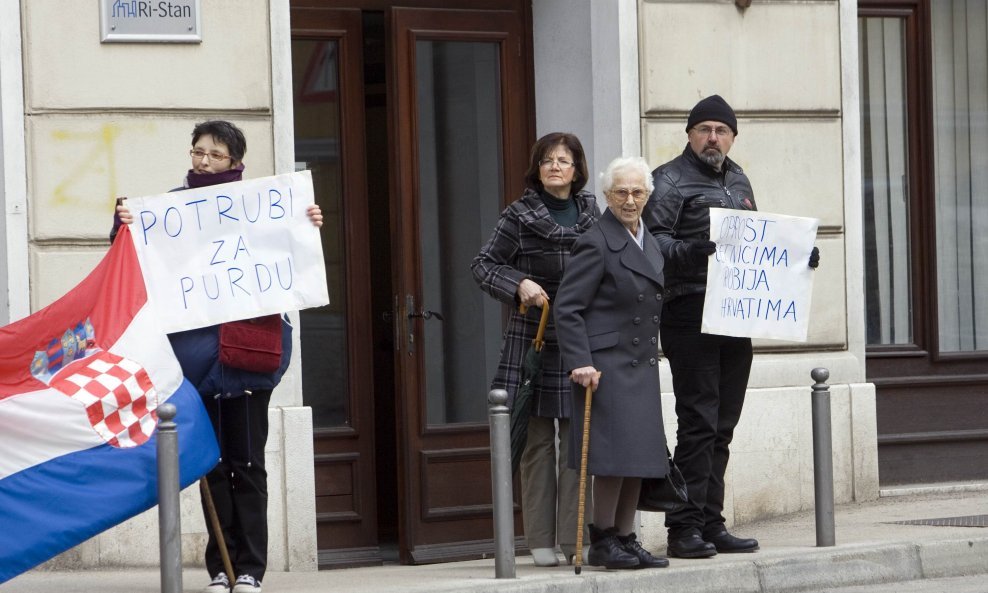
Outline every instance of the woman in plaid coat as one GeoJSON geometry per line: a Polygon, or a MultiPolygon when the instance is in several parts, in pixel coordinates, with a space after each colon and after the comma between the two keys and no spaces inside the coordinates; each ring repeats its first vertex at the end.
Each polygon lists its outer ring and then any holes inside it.
{"type": "MultiPolygon", "coordinates": [[[[496,299],[512,306],[512,311],[504,336],[499,365],[491,389],[506,389],[511,403],[520,383],[523,358],[537,331],[542,306],[546,299],[553,301],[573,244],[578,236],[594,225],[600,213],[594,195],[582,190],[588,179],[588,170],[582,145],[576,136],[566,133],[551,133],[539,139],[533,147],[526,176],[527,188],[522,196],[503,211],[491,237],[471,264],[474,277],[482,289],[496,299]],[[518,313],[518,305],[529,306],[527,314],[518,313]]],[[[521,459],[522,508],[526,538],[536,564],[540,566],[558,565],[555,549],[557,541],[566,559],[571,562],[575,552],[579,474],[567,466],[571,409],[571,383],[562,363],[551,315],[544,337],[541,381],[534,394],[526,448],[521,459]],[[556,454],[557,423],[560,442],[559,459],[556,454]]]]}

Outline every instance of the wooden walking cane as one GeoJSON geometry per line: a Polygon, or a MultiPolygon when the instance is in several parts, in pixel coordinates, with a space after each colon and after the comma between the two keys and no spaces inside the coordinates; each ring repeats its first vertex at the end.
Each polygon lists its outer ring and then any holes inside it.
{"type": "MultiPolygon", "coordinates": [[[[577,537],[574,564],[575,575],[580,575],[582,568],[582,558],[586,488],[587,474],[591,404],[593,389],[591,384],[586,387],[581,458],[579,484],[577,537]]],[[[598,380],[600,375],[598,372],[598,380]]]]}
{"type": "MultiPolygon", "coordinates": [[[[231,581],[236,578],[225,542],[224,536],[221,528],[208,483],[204,475],[199,481],[201,494],[206,506],[208,517],[214,534],[217,539],[219,549],[225,570],[228,577],[231,581]]],[[[211,578],[216,575],[210,575],[211,578]]]]}

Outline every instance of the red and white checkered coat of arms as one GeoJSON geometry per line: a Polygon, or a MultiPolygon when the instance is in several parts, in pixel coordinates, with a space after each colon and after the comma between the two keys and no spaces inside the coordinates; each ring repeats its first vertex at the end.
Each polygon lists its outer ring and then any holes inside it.
{"type": "Polygon", "coordinates": [[[72,362],[51,376],[50,386],[64,393],[83,404],[93,428],[111,446],[125,448],[141,445],[150,439],[156,426],[157,393],[145,369],[134,361],[106,351],[99,351],[89,356],[72,362]]]}

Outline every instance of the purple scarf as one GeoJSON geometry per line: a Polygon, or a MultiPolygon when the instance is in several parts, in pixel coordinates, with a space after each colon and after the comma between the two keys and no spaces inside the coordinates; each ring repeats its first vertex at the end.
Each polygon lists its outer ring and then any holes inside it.
{"type": "Polygon", "coordinates": [[[185,181],[185,186],[189,188],[197,188],[238,181],[241,181],[245,165],[241,162],[238,166],[222,172],[214,173],[196,173],[191,168],[188,172],[185,181]]]}

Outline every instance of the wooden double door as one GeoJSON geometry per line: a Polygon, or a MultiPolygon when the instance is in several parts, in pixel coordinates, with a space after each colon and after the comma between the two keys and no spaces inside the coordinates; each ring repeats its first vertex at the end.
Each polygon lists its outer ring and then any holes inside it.
{"type": "Polygon", "coordinates": [[[384,562],[424,563],[476,557],[492,552],[491,488],[486,394],[499,353],[503,308],[481,293],[471,277],[470,262],[492,230],[501,208],[521,193],[532,133],[531,102],[530,11],[517,1],[391,3],[359,0],[342,9],[339,2],[292,1],[292,46],[296,168],[312,170],[317,199],[328,219],[323,236],[331,305],[301,313],[303,402],[312,408],[315,438],[316,508],[320,566],[351,566],[384,562]]]}

